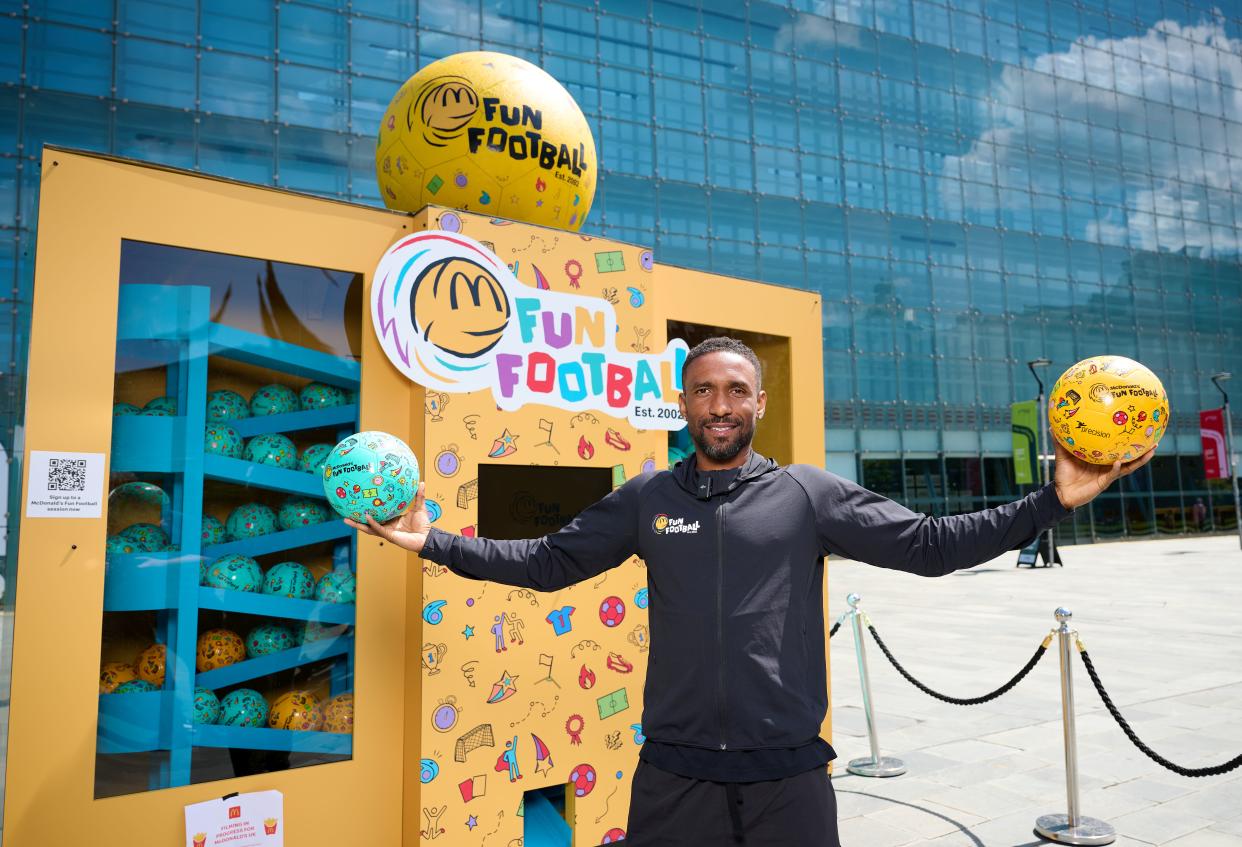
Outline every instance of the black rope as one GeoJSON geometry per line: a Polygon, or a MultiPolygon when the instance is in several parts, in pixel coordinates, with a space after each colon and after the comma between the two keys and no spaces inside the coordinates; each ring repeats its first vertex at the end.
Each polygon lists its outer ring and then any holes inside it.
{"type": "Polygon", "coordinates": [[[833,637],[837,633],[841,626],[841,622],[837,621],[831,629],[829,634],[829,638],[833,637]]]}
{"type": "Polygon", "coordinates": [[[874,626],[869,624],[868,629],[882,651],[899,673],[920,690],[937,699],[954,705],[975,705],[985,703],[1006,693],[1022,680],[1039,661],[1048,650],[1042,642],[1033,655],[1015,676],[998,689],[979,697],[969,698],[956,698],[936,692],[910,675],[894,657],[878,634],[874,626]]]}
{"type": "Polygon", "coordinates": [[[1141,741],[1119,712],[1104,689],[1086,650],[1080,650],[1080,655],[1095,688],[1105,706],[1127,736],[1139,750],[1158,764],[1182,776],[1193,777],[1214,776],[1230,772],[1242,765],[1242,754],[1220,765],[1200,768],[1187,768],[1176,764],[1159,755],[1141,741]]]}

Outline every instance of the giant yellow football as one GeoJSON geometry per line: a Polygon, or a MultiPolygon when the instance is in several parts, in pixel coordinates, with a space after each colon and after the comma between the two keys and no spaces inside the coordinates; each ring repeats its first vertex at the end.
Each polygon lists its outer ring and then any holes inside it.
{"type": "Polygon", "coordinates": [[[542,69],[519,58],[500,53],[479,51],[454,54],[429,64],[404,83],[388,105],[379,130],[376,152],[377,179],[382,198],[387,207],[411,212],[433,204],[569,230],[580,229],[590,209],[596,186],[598,165],[593,137],[584,115],[568,91],[542,69]]]}
{"type": "Polygon", "coordinates": [[[1166,431],[1169,413],[1168,397],[1158,377],[1142,364],[1124,357],[1104,355],[1085,359],[1066,370],[1052,387],[1049,400],[1049,421],[1053,436],[1075,456],[1090,463],[1106,465],[1118,460],[1125,462],[1138,458],[1154,448],[1166,431]]]}

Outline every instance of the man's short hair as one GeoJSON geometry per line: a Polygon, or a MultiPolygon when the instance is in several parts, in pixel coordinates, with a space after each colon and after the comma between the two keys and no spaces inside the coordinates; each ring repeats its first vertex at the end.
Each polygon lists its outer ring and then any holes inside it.
{"type": "Polygon", "coordinates": [[[686,372],[691,363],[701,356],[716,352],[730,352],[741,356],[749,361],[753,366],[756,377],[756,391],[762,390],[762,366],[760,360],[752,349],[744,343],[731,337],[713,337],[703,341],[696,345],[689,351],[682,368],[682,382],[684,388],[686,372]]]}

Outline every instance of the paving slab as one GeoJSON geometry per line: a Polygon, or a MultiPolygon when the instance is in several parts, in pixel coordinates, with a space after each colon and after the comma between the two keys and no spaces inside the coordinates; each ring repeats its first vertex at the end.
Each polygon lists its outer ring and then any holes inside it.
{"type": "MultiPolygon", "coordinates": [[[[835,559],[828,567],[828,614],[834,619],[848,609],[845,596],[856,591],[878,632],[903,666],[920,681],[953,697],[978,697],[1011,678],[1054,625],[1052,610],[1065,605],[1113,701],[1141,739],[1162,755],[1187,768],[1215,765],[1242,753],[1242,632],[1236,610],[1242,607],[1242,553],[1234,536],[1110,543],[1063,548],[1064,568],[1017,569],[1015,553],[944,578],[931,579],[835,559]]],[[[870,755],[852,635],[844,626],[830,644],[834,743],[840,757],[834,771],[844,844],[992,847],[1046,844],[1032,832],[1038,816],[1066,812],[1059,670],[1056,642],[1027,677],[1003,697],[970,708],[943,703],[918,690],[897,673],[868,634],[865,641],[882,754],[904,760],[908,774],[892,779],[869,779],[846,774],[845,761],[870,755]]],[[[1184,778],[1152,761],[1130,743],[1102,703],[1076,654],[1072,666],[1076,705],[1081,813],[1112,823],[1119,836],[1114,844],[1242,847],[1242,769],[1218,777],[1184,778]]]]}

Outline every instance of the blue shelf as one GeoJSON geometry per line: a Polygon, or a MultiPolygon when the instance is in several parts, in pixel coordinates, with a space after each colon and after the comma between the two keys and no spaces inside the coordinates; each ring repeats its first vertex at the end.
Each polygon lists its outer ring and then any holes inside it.
{"type": "Polygon", "coordinates": [[[342,734],[323,732],[281,730],[266,728],[244,728],[216,725],[196,725],[193,730],[193,746],[200,747],[254,749],[346,755],[352,755],[352,734],[342,734]]]}
{"type": "Polygon", "coordinates": [[[358,417],[358,404],[348,405],[324,409],[307,410],[288,413],[227,420],[222,422],[234,428],[241,436],[246,437],[267,433],[282,433],[333,426],[349,425],[353,426],[358,417]]]}
{"type": "Polygon", "coordinates": [[[345,654],[353,649],[354,638],[351,634],[314,641],[286,650],[247,660],[231,665],[199,673],[196,678],[196,685],[214,689],[226,688],[247,681],[313,662],[345,654]]]}
{"type": "Polygon", "coordinates": [[[341,520],[331,519],[323,523],[278,532],[253,538],[206,546],[203,550],[203,554],[209,562],[226,554],[235,553],[248,556],[253,558],[267,554],[333,540],[347,539],[356,532],[341,520]]]}
{"type": "Polygon", "coordinates": [[[360,380],[361,368],[358,362],[224,325],[212,323],[208,329],[209,354],[288,373],[295,374],[349,389],[355,388],[360,380]]]}
{"type": "MultiPolygon", "coordinates": [[[[185,418],[132,415],[113,416],[110,468],[112,472],[122,471],[139,472],[183,472],[187,446],[185,418]]],[[[195,448],[201,450],[202,435],[196,438],[195,448]]]]}
{"type": "Polygon", "coordinates": [[[337,604],[305,599],[298,599],[225,589],[200,587],[198,608],[315,622],[329,625],[338,624],[353,624],[355,620],[355,606],[351,604],[337,604]]]}
{"type": "MultiPolygon", "coordinates": [[[[354,624],[355,606],[199,587],[199,563],[230,553],[260,556],[320,543],[352,541],[353,531],[338,520],[200,549],[203,482],[209,479],[323,500],[321,476],[204,453],[203,442],[210,360],[228,359],[355,390],[362,374],[359,362],[211,322],[211,291],[205,286],[120,285],[116,360],[118,374],[141,368],[164,369],[164,394],[178,398],[179,417],[118,416],[112,420],[111,471],[170,474],[170,507],[163,518],[180,552],[107,555],[103,607],[110,612],[155,611],[156,639],[168,645],[168,677],[164,691],[100,696],[96,748],[102,754],[161,750],[148,771],[150,788],[189,785],[194,747],[269,749],[350,755],[352,735],[193,725],[193,694],[196,682],[221,689],[321,660],[330,666],[332,691],[352,688],[354,635],[338,635],[199,675],[193,671],[201,610],[214,610],[330,626],[354,624]]],[[[335,433],[357,429],[359,408],[355,404],[228,422],[245,437],[272,432],[296,432],[322,428],[335,433]]],[[[335,567],[353,566],[353,543],[336,543],[333,558],[335,567]]]]}
{"type": "Polygon", "coordinates": [[[302,494],[323,498],[322,483],[318,475],[212,454],[204,454],[203,459],[203,474],[205,478],[237,483],[287,493],[302,494]]]}
{"type": "Polygon", "coordinates": [[[124,753],[166,749],[170,747],[170,725],[163,717],[173,701],[169,690],[120,694],[99,694],[97,752],[107,754],[124,753]]]}
{"type": "Polygon", "coordinates": [[[193,583],[198,581],[198,557],[176,552],[157,552],[159,553],[110,554],[106,556],[106,574],[104,590],[104,611],[134,611],[176,608],[181,569],[183,565],[193,569],[193,583]]]}

